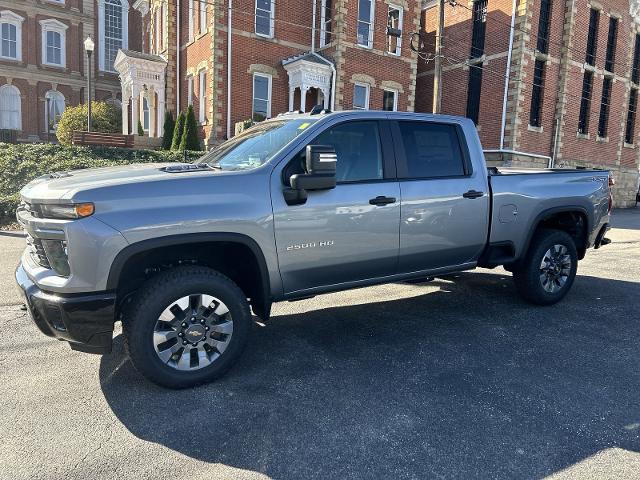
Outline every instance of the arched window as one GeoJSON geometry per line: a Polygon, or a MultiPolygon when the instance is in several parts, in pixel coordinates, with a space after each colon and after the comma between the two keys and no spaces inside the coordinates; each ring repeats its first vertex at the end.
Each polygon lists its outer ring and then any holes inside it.
{"type": "Polygon", "coordinates": [[[99,16],[98,22],[100,43],[99,60],[100,69],[106,71],[115,72],[114,63],[119,49],[128,49],[128,16],[129,4],[127,0],[99,0],[98,4],[99,10],[98,14],[99,16]]]}
{"type": "Polygon", "coordinates": [[[22,130],[21,117],[21,98],[19,89],[12,85],[3,85],[0,89],[0,129],[18,130],[22,130]]]}
{"type": "Polygon", "coordinates": [[[46,127],[50,133],[55,133],[60,118],[65,108],[65,98],[59,91],[48,91],[45,96],[46,103],[45,116],[46,127]]]}
{"type": "Polygon", "coordinates": [[[42,35],[42,63],[46,65],[61,67],[66,67],[66,32],[69,26],[54,19],[40,20],[42,35]]]}
{"type": "Polygon", "coordinates": [[[0,58],[19,61],[22,60],[22,25],[24,18],[11,11],[4,10],[0,12],[0,58]]]}

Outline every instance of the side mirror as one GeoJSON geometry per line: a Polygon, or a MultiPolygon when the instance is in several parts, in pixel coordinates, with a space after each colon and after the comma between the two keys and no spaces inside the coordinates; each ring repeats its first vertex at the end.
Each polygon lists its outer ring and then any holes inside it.
{"type": "Polygon", "coordinates": [[[335,188],[336,184],[336,168],[337,156],[334,148],[330,146],[314,145],[310,145],[306,147],[306,167],[307,173],[292,175],[290,179],[291,187],[295,190],[322,190],[335,188]]]}

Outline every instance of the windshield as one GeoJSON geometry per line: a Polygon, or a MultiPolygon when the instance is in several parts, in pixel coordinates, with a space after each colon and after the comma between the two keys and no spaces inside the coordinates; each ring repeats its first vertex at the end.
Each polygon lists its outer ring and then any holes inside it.
{"type": "Polygon", "coordinates": [[[215,168],[227,171],[254,169],[269,161],[277,152],[316,121],[311,119],[299,119],[265,122],[252,127],[238,136],[228,140],[199,159],[197,163],[206,163],[215,168]]]}

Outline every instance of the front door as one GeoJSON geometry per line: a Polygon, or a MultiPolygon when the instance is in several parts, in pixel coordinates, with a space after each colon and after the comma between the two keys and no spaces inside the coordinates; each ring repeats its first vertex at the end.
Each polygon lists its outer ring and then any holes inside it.
{"type": "Polygon", "coordinates": [[[303,152],[296,156],[284,170],[283,179],[272,182],[272,194],[277,252],[285,293],[290,293],[379,277],[396,273],[399,247],[400,191],[395,175],[391,146],[387,132],[385,123],[373,121],[349,121],[332,126],[317,136],[310,144],[334,146],[337,156],[337,186],[332,190],[309,191],[305,204],[291,206],[286,203],[281,191],[286,185],[281,184],[293,173],[299,173],[303,159],[303,152]]]}
{"type": "Polygon", "coordinates": [[[400,245],[399,272],[404,273],[451,267],[475,262],[485,246],[488,231],[489,193],[487,189],[486,172],[473,171],[467,146],[460,126],[455,123],[416,121],[399,121],[392,124],[398,155],[398,175],[402,197],[402,210],[400,228],[400,245]]]}

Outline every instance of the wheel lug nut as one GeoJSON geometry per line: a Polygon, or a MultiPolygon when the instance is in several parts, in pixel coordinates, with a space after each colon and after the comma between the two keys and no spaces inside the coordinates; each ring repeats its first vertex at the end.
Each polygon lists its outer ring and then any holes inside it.
{"type": "Polygon", "coordinates": [[[194,318],[193,316],[191,319],[192,322],[195,322],[196,320],[195,316],[194,318]]]}
{"type": "Polygon", "coordinates": [[[204,328],[206,329],[204,330],[209,331],[210,328],[208,326],[204,328]]]}
{"type": "Polygon", "coordinates": [[[200,323],[204,325],[205,324],[205,320],[203,318],[202,320],[201,318],[200,323]]]}
{"type": "Polygon", "coordinates": [[[197,343],[193,343],[192,345],[193,347],[197,347],[197,343]]]}
{"type": "Polygon", "coordinates": [[[179,337],[183,337],[184,335],[181,331],[178,335],[179,337]]]}
{"type": "Polygon", "coordinates": [[[183,328],[185,328],[189,325],[185,322],[183,322],[182,325],[183,328]]]}
{"type": "Polygon", "coordinates": [[[182,343],[183,345],[187,345],[188,342],[187,341],[183,341],[182,343]]]}

